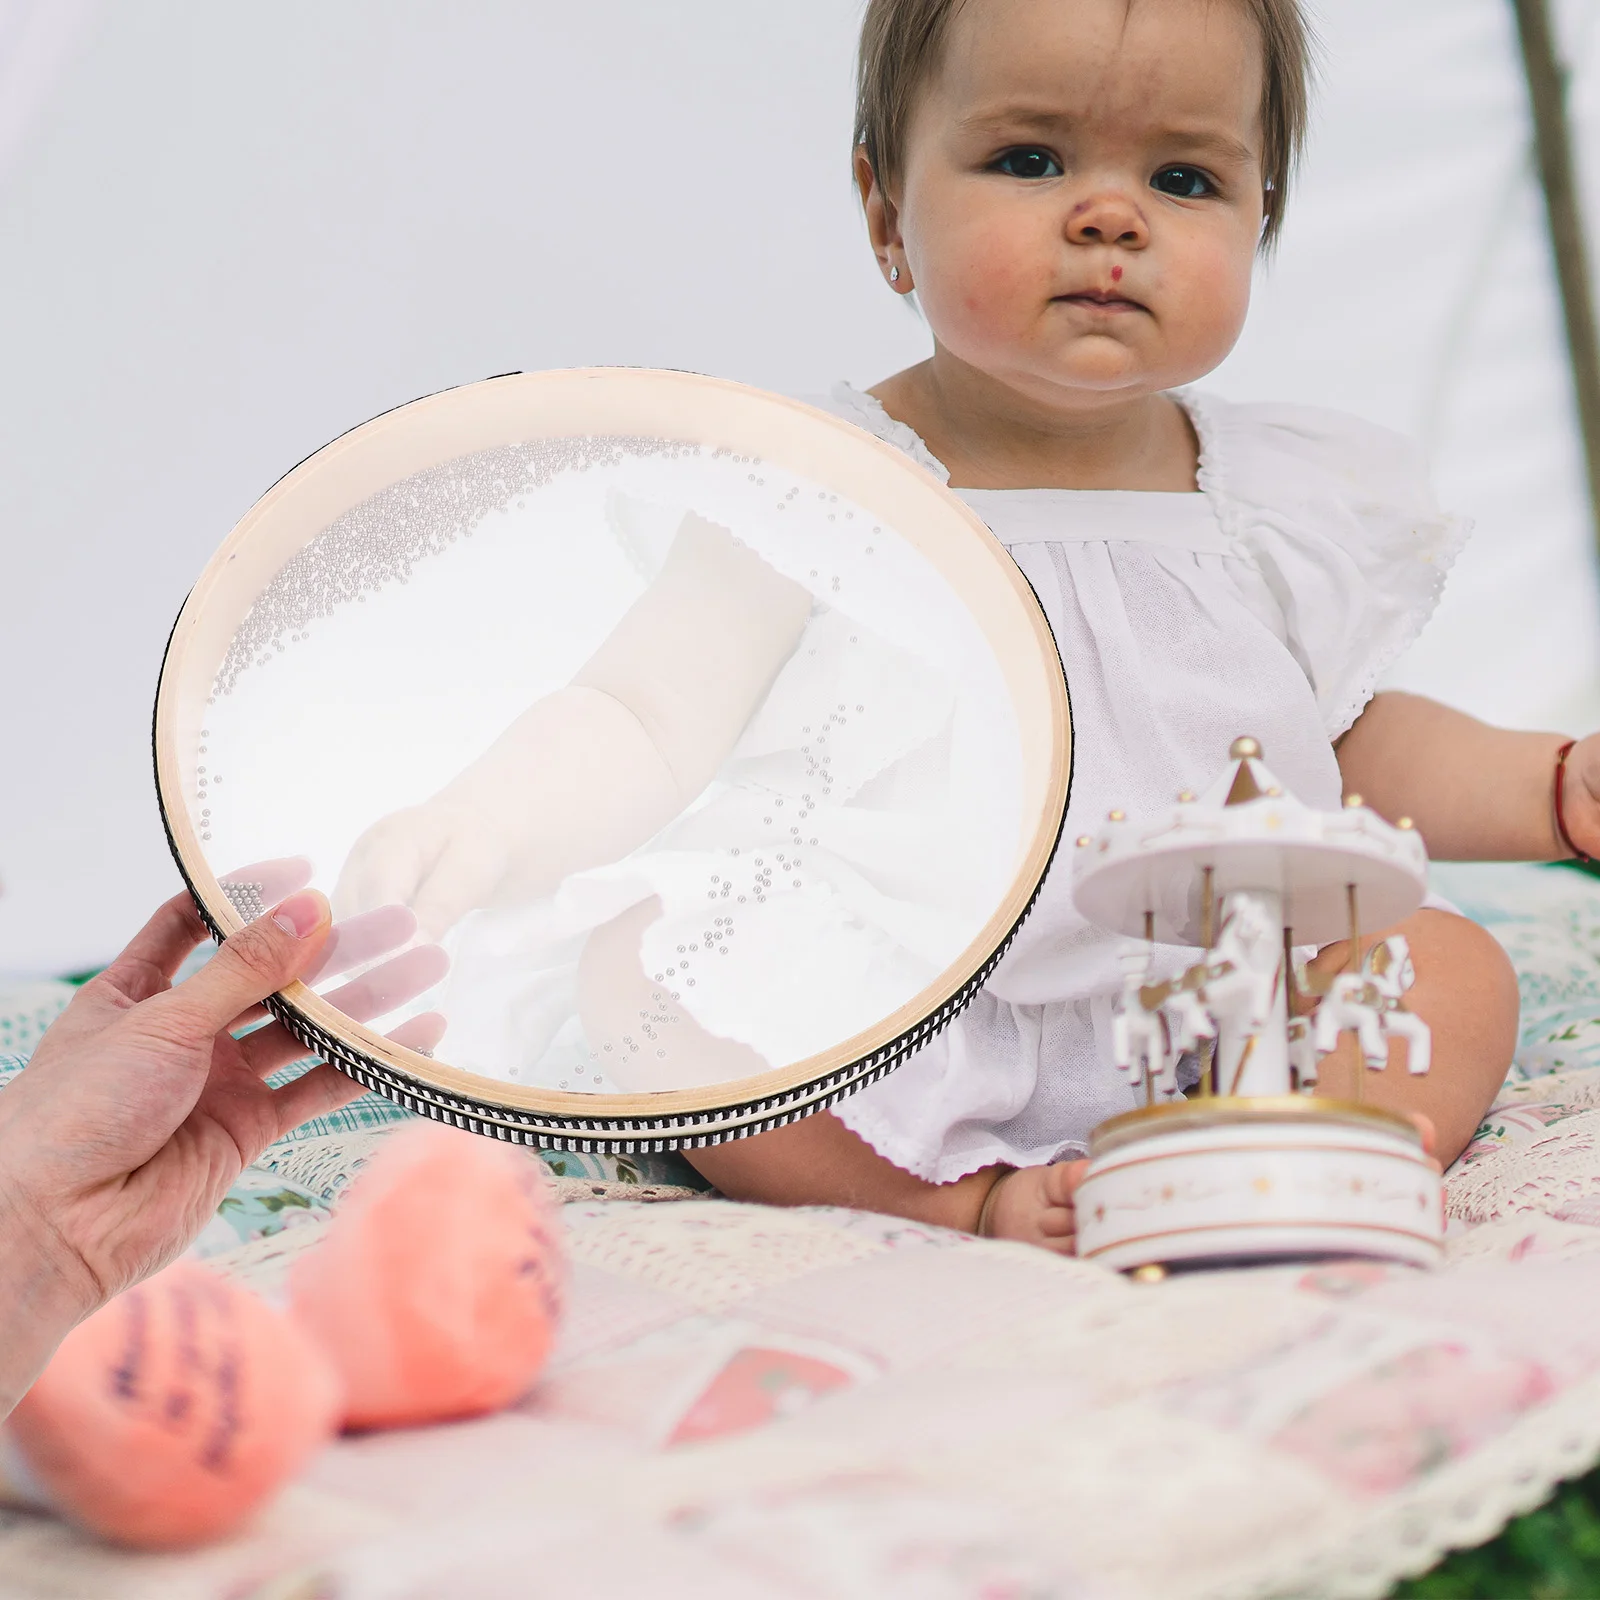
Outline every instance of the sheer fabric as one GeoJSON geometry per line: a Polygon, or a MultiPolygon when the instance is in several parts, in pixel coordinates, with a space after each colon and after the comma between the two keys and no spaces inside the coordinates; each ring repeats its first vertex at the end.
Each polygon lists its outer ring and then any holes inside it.
{"type": "MultiPolygon", "coordinates": [[[[1202,789],[1219,773],[1232,740],[1245,733],[1260,739],[1274,770],[1309,806],[1337,808],[1342,786],[1331,743],[1358,717],[1385,671],[1430,617],[1468,527],[1437,510],[1419,454],[1395,434],[1335,413],[1285,405],[1239,405],[1188,392],[1180,395],[1201,443],[1197,494],[1042,489],[957,491],[991,527],[1034,588],[1057,637],[1072,703],[1075,775],[1062,847],[1032,914],[988,985],[961,1018],[889,1078],[845,1102],[835,1114],[890,1161],[924,1178],[945,1183],[991,1163],[1034,1164],[1085,1152],[1088,1133],[1102,1118],[1133,1107],[1132,1093],[1109,1064],[1109,1025],[1123,941],[1089,927],[1071,905],[1071,841],[1117,807],[1133,812],[1169,803],[1183,788],[1202,789]]],[[[916,435],[865,393],[841,384],[820,405],[896,445],[945,482],[949,475],[916,435]]],[[[1162,975],[1180,970],[1192,952],[1158,950],[1162,975]]]]}

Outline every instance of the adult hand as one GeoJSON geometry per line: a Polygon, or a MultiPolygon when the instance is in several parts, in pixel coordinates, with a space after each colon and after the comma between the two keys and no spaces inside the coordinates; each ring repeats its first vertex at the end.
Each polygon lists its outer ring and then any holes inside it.
{"type": "MultiPolygon", "coordinates": [[[[0,1304],[5,1320],[0,1359],[0,1418],[67,1330],[108,1298],[172,1261],[198,1235],[240,1173],[267,1145],[309,1118],[337,1109],[363,1090],[330,1065],[319,1065],[275,1090],[263,1080],[308,1052],[277,1022],[261,1026],[263,1000],[299,977],[326,972],[332,929],[325,897],[303,890],[228,940],[208,963],[176,988],[172,977],[206,933],[187,895],[168,901],[108,970],[86,984],[39,1044],[28,1067],[0,1095],[0,1304]]],[[[437,983],[448,966],[443,951],[421,946],[383,963],[325,998],[358,1021],[388,1010],[437,983]]],[[[361,964],[411,938],[416,926],[411,914],[390,907],[338,929],[336,966],[361,964]]],[[[429,1049],[443,1033],[443,1019],[433,1013],[410,1020],[391,1037],[414,1048],[429,1049]]]]}

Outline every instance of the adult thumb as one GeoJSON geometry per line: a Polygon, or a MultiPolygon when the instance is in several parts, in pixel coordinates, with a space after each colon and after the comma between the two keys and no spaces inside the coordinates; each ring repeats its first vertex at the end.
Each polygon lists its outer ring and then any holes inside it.
{"type": "Polygon", "coordinates": [[[209,1037],[230,1026],[243,1013],[292,982],[313,965],[331,930],[331,909],[325,896],[314,890],[302,890],[225,941],[214,956],[189,979],[149,1004],[169,1013],[169,1021],[196,1037],[209,1037]]]}

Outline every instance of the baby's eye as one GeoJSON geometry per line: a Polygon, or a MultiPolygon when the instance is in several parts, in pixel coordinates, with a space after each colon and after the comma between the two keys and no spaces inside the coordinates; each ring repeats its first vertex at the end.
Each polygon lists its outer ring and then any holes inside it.
{"type": "Polygon", "coordinates": [[[1178,165],[1161,169],[1150,179],[1150,186],[1160,192],[1180,198],[1200,198],[1215,192],[1213,183],[1205,173],[1196,168],[1178,165]]]}
{"type": "Polygon", "coordinates": [[[1063,169],[1058,161],[1048,151],[1033,147],[1024,147],[1005,152],[995,164],[995,169],[1017,178],[1033,180],[1051,178],[1063,175],[1063,169]]]}

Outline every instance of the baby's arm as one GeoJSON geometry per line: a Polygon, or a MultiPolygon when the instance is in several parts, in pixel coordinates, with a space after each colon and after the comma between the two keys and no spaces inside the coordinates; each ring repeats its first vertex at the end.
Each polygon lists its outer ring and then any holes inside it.
{"type": "MultiPolygon", "coordinates": [[[[1391,820],[1411,816],[1435,858],[1557,860],[1570,854],[1557,832],[1553,787],[1562,735],[1500,730],[1423,697],[1388,692],[1375,698],[1337,748],[1344,786],[1391,820]]],[[[1416,1077],[1394,1065],[1380,1075],[1364,1072],[1350,1038],[1322,1065],[1319,1093],[1347,1096],[1358,1093],[1393,1110],[1426,1116],[1437,1131],[1436,1154],[1447,1165],[1464,1149],[1504,1079],[1516,1043],[1519,1006],[1515,973],[1497,941],[1467,918],[1424,908],[1395,930],[1406,935],[1418,975],[1406,1004],[1427,1023],[1433,1036],[1433,1071],[1416,1077]]],[[[1600,739],[1592,737],[1578,745],[1569,759],[1564,802],[1568,830],[1584,849],[1600,849],[1600,739]]],[[[1314,968],[1329,977],[1347,963],[1348,947],[1342,944],[1321,951],[1314,968]]]]}
{"type": "MultiPolygon", "coordinates": [[[[1446,860],[1559,860],[1571,855],[1555,828],[1554,787],[1556,756],[1566,739],[1560,734],[1502,730],[1426,698],[1394,692],[1377,695],[1337,746],[1345,793],[1356,793],[1391,822],[1405,815],[1414,820],[1434,858],[1446,860]]],[[[1572,839],[1587,853],[1600,853],[1600,734],[1579,742],[1568,760],[1564,796],[1565,820],[1572,839]]]]}
{"type": "Polygon", "coordinates": [[[410,904],[426,936],[437,937],[474,907],[541,898],[573,872],[620,859],[660,830],[702,791],[732,748],[800,638],[810,612],[811,595],[715,525],[689,513],[678,532],[660,573],[570,685],[531,706],[482,756],[430,800],[381,820],[358,840],[340,878],[334,900],[345,911],[389,903],[410,904]]]}

